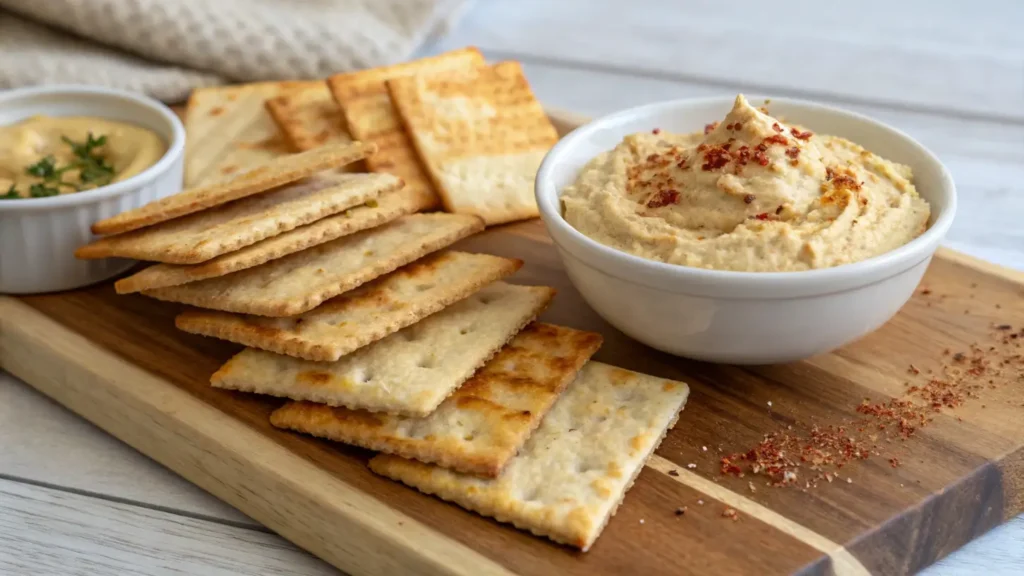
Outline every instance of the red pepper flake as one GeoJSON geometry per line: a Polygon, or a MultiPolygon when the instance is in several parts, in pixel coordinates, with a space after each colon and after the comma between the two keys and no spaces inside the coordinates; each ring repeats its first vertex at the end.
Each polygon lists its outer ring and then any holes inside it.
{"type": "Polygon", "coordinates": [[[814,134],[809,131],[801,131],[796,128],[791,128],[790,133],[796,138],[802,140],[808,140],[814,134]]]}
{"type": "Polygon", "coordinates": [[[669,189],[670,190],[663,190],[656,193],[648,200],[646,204],[648,208],[658,208],[673,204],[677,204],[680,198],[680,194],[678,191],[669,189]]]}
{"type": "Polygon", "coordinates": [[[772,144],[787,145],[789,144],[789,140],[784,136],[780,134],[775,134],[764,139],[763,142],[768,145],[772,144]]]}
{"type": "Polygon", "coordinates": [[[749,204],[753,203],[755,201],[756,197],[755,195],[751,194],[746,194],[743,198],[744,203],[749,204]]]}
{"type": "Polygon", "coordinates": [[[790,157],[790,158],[794,159],[798,158],[800,153],[800,149],[796,146],[788,148],[785,152],[786,156],[790,157]]]}
{"type": "Polygon", "coordinates": [[[770,217],[768,213],[760,213],[755,216],[756,219],[764,221],[769,219],[770,217]]]}
{"type": "Polygon", "coordinates": [[[754,155],[754,159],[759,165],[764,166],[768,166],[770,162],[766,154],[762,150],[758,150],[754,155]]]}
{"type": "Polygon", "coordinates": [[[657,135],[661,133],[661,129],[659,128],[655,128],[652,130],[652,134],[657,135]]]}
{"type": "MultiPolygon", "coordinates": [[[[721,458],[721,474],[739,477],[753,475],[765,476],[770,487],[795,486],[805,490],[842,478],[837,471],[855,461],[876,456],[885,459],[893,469],[902,465],[901,458],[892,453],[884,454],[886,447],[896,439],[907,442],[920,430],[934,421],[936,413],[957,409],[972,399],[980,399],[985,391],[1011,383],[1024,383],[1019,366],[1024,366],[1024,355],[1019,338],[1024,336],[1024,330],[998,329],[1005,324],[992,325],[995,342],[983,344],[972,343],[967,350],[952,355],[948,349],[936,350],[936,356],[947,358],[939,370],[927,369],[928,375],[913,383],[906,381],[903,396],[876,403],[867,398],[855,408],[856,416],[843,423],[825,428],[815,426],[807,433],[794,432],[794,424],[765,435],[760,443],[748,451],[727,455],[721,458]],[[1005,366],[1013,367],[1010,377],[1004,375],[1005,366]],[[852,436],[847,430],[857,430],[852,436]]],[[[923,371],[910,363],[908,371],[919,376],[923,371]]],[[[961,421],[961,416],[950,414],[961,421]]]]}
{"type": "Polygon", "coordinates": [[[713,147],[706,151],[704,158],[704,164],[700,167],[705,171],[709,171],[716,170],[723,167],[731,160],[731,156],[726,148],[719,146],[713,147]]]}
{"type": "Polygon", "coordinates": [[[738,150],[733,153],[735,159],[738,166],[746,165],[750,158],[750,150],[748,146],[743,145],[738,150]]]}
{"type": "Polygon", "coordinates": [[[779,133],[783,133],[783,129],[778,122],[774,123],[773,122],[772,128],[775,132],[779,133]]]}
{"type": "Polygon", "coordinates": [[[706,125],[705,125],[704,129],[704,133],[705,135],[709,134],[716,129],[719,123],[717,122],[713,122],[706,125]]]}

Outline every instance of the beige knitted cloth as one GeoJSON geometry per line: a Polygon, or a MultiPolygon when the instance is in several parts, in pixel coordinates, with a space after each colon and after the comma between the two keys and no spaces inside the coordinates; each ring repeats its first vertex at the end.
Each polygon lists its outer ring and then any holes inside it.
{"type": "Polygon", "coordinates": [[[56,83],[89,83],[143,92],[170,103],[184,100],[193,87],[237,81],[322,78],[334,73],[393,63],[409,58],[427,39],[445,33],[468,0],[0,0],[0,88],[56,83]]]}

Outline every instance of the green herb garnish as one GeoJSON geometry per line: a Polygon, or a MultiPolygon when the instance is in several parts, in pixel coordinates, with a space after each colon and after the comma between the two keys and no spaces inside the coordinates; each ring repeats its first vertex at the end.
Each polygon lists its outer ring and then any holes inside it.
{"type": "MultiPolygon", "coordinates": [[[[29,189],[29,195],[34,198],[47,197],[60,194],[61,187],[69,187],[76,191],[108,185],[112,181],[115,174],[113,167],[95,150],[106,144],[106,135],[95,137],[89,132],[85,143],[78,143],[65,136],[61,137],[63,142],[70,146],[76,160],[59,168],[52,154],[25,168],[26,174],[42,179],[43,182],[32,184],[29,189]],[[70,170],[79,170],[79,183],[63,181],[63,174],[70,170]]],[[[0,195],[0,199],[15,199],[20,197],[13,184],[4,195],[0,195]]]]}
{"type": "Polygon", "coordinates": [[[49,179],[57,174],[54,156],[50,155],[45,157],[38,162],[26,168],[26,173],[33,176],[45,179],[49,179]]]}
{"type": "Polygon", "coordinates": [[[31,184],[29,191],[31,197],[36,198],[54,196],[59,194],[59,188],[50,187],[43,183],[31,184]]]}

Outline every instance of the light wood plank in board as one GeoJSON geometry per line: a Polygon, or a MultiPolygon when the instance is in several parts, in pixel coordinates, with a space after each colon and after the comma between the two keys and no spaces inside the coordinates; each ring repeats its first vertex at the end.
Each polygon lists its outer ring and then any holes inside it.
{"type": "Polygon", "coordinates": [[[126,445],[7,373],[0,371],[0,455],[0,474],[62,487],[125,501],[131,501],[242,525],[261,526],[256,522],[126,445]]]}
{"type": "Polygon", "coordinates": [[[359,574],[409,570],[427,574],[506,574],[503,568],[333,477],[319,472],[315,465],[280,446],[261,440],[257,432],[179,389],[167,386],[148,372],[123,363],[119,358],[88,340],[61,327],[15,299],[0,296],[0,365],[126,442],[341,569],[359,574]],[[248,451],[253,445],[262,445],[258,456],[248,451]],[[326,538],[333,534],[344,534],[344,538],[326,538]]]}
{"type": "Polygon", "coordinates": [[[114,503],[76,494],[0,479],[0,572],[6,576],[101,576],[127,574],[142,576],[167,576],[174,573],[201,576],[257,575],[262,576],[338,576],[335,569],[272,534],[244,528],[227,526],[130,505],[114,503]]]}
{"type": "Polygon", "coordinates": [[[456,29],[433,47],[438,51],[471,44],[506,58],[520,57],[549,63],[573,62],[604,70],[627,70],[680,80],[743,86],[748,90],[835,97],[850,101],[883,103],[900,107],[1024,121],[1024,57],[1024,44],[1015,26],[1024,19],[1024,6],[1011,0],[982,0],[970,3],[870,0],[853,3],[822,3],[811,0],[717,2],[713,0],[679,2],[672,0],[638,0],[626,3],[616,0],[494,0],[476,5],[456,29]]]}

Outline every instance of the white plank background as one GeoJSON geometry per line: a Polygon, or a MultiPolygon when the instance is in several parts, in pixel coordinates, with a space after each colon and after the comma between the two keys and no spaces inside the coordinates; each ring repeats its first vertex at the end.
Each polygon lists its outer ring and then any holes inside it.
{"type": "MultiPolygon", "coordinates": [[[[520,59],[539,98],[547,105],[594,115],[657,100],[741,92],[807,98],[835,103],[891,123],[919,139],[941,157],[955,177],[961,199],[958,217],[946,245],[1004,265],[1024,269],[1024,82],[1024,2],[1017,0],[975,0],[957,3],[928,0],[867,0],[839,3],[810,0],[746,1],[670,0],[476,0],[449,33],[422,50],[425,55],[469,44],[479,46],[491,60],[520,59]]],[[[6,374],[0,372],[0,575],[231,574],[314,576],[337,572],[6,374]]],[[[928,576],[1024,574],[1024,518],[1015,519],[926,570],[928,576]]]]}

